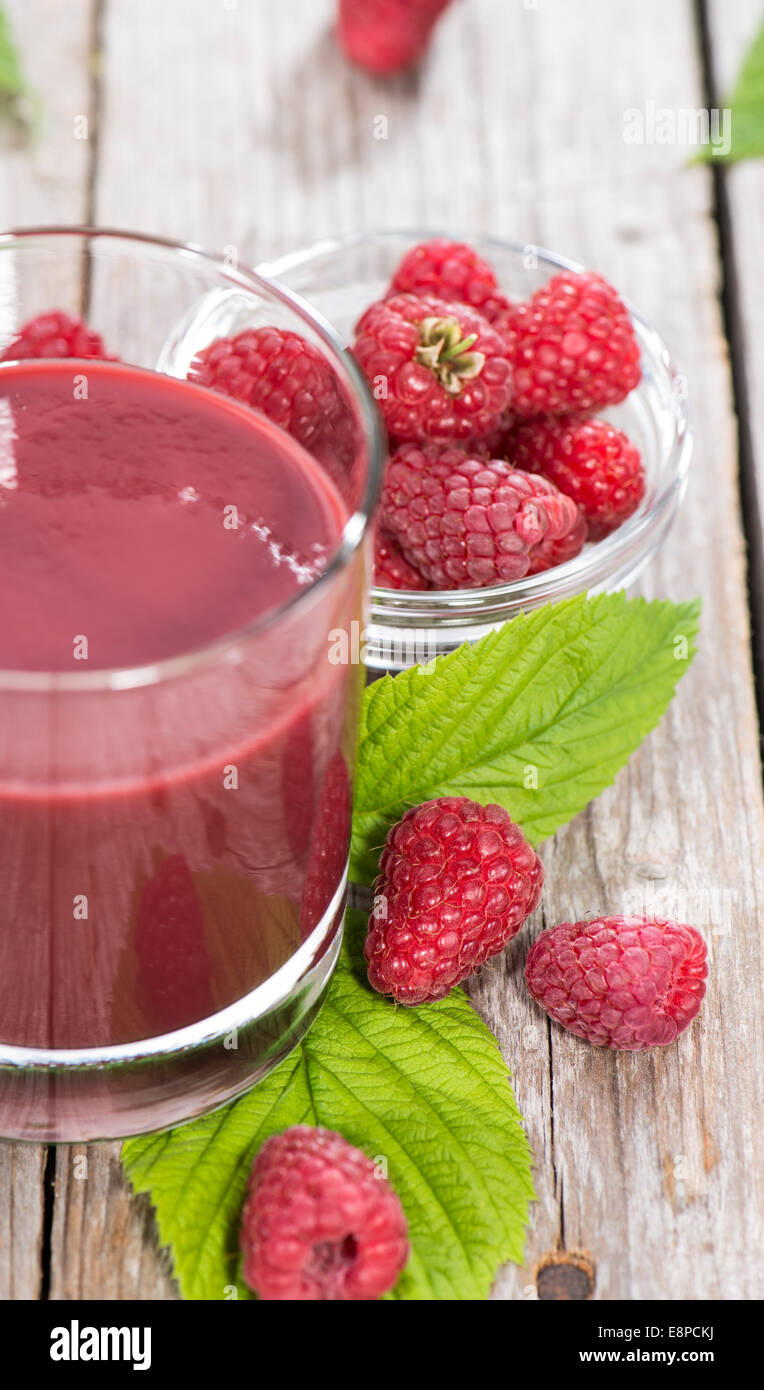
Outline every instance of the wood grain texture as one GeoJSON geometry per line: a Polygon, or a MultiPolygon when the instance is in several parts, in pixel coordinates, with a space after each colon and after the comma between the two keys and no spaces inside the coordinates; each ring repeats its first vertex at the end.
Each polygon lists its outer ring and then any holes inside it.
{"type": "Polygon", "coordinates": [[[57,1154],[55,1197],[51,1247],[51,1277],[49,1297],[53,1300],[166,1300],[178,1297],[167,1254],[157,1256],[156,1226],[147,1198],[133,1198],[123,1175],[118,1144],[59,1147],[57,1154]]]}
{"type": "Polygon", "coordinates": [[[96,0],[69,0],[63,5],[57,0],[11,0],[4,6],[22,60],[25,76],[41,103],[39,129],[29,141],[13,140],[7,133],[0,166],[0,222],[3,226],[86,221],[91,146],[88,138],[77,138],[86,130],[77,119],[90,116],[91,72],[90,56],[96,0]]]}
{"type": "MultiPolygon", "coordinates": [[[[759,668],[764,671],[764,401],[760,387],[764,374],[764,276],[760,273],[764,257],[764,162],[760,159],[717,168],[728,240],[726,272],[743,447],[748,483],[745,494],[747,532],[752,553],[753,595],[759,611],[756,629],[759,668]]],[[[739,0],[733,5],[720,0],[707,0],[706,9],[711,55],[712,101],[721,108],[734,88],[742,61],[764,18],[758,0],[739,0]]]]}
{"type": "Polygon", "coordinates": [[[47,1149],[38,1145],[22,1145],[0,1142],[0,1300],[33,1300],[39,1297],[42,1284],[43,1204],[44,1175],[47,1149]]]}
{"type": "MultiPolygon", "coordinates": [[[[3,227],[41,222],[80,222],[86,218],[88,195],[89,142],[74,138],[74,117],[88,113],[90,97],[90,50],[94,10],[93,0],[69,0],[63,5],[57,0],[12,0],[5,6],[22,58],[27,80],[43,100],[40,134],[30,143],[16,142],[4,150],[0,162],[0,223],[3,227]]],[[[42,1287],[45,1150],[42,1146],[0,1144],[0,1299],[37,1299],[42,1287]]]]}
{"type": "MultiPolygon", "coordinates": [[[[583,1251],[593,1266],[596,1299],[757,1298],[764,1292],[759,1255],[764,1218],[760,1132],[762,1033],[763,814],[738,497],[735,422],[719,301],[720,263],[708,170],[686,167],[686,147],[624,142],[624,116],[649,101],[676,109],[703,105],[698,37],[691,0],[587,0],[584,6],[549,0],[527,7],[502,0],[465,0],[445,17],[430,61],[421,72],[381,83],[345,65],[330,37],[331,0],[266,1],[136,0],[128,6],[106,0],[95,208],[97,219],[229,247],[252,262],[318,237],[362,226],[463,226],[550,246],[603,270],[657,323],[688,377],[696,443],[690,488],[677,525],[641,586],[646,594],[704,598],[700,654],[666,718],[608,793],[546,847],[545,923],[611,910],[665,910],[698,923],[710,942],[711,973],[705,1010],[676,1047],[648,1056],[601,1054],[549,1024],[524,993],[522,969],[528,933],[474,984],[473,1001],[500,1037],[535,1151],[537,1191],[525,1269],[505,1268],[494,1290],[499,1299],[533,1297],[566,1287],[564,1274],[536,1281],[536,1265],[550,1254],[583,1251]]],[[[124,1188],[113,1148],[93,1148],[86,1181],[75,1178],[76,1149],[59,1154],[50,1288],[54,1297],[166,1297],[173,1292],[144,1215],[124,1188]]]]}
{"type": "Polygon", "coordinates": [[[605,270],[659,325],[688,376],[696,443],[689,494],[674,533],[643,584],[644,592],[680,596],[699,591],[705,600],[700,655],[662,726],[608,793],[547,848],[546,923],[601,911],[661,908],[698,923],[710,940],[712,974],[702,1021],[674,1048],[643,1058],[599,1054],[554,1027],[542,1037],[543,1020],[529,1012],[520,977],[524,945],[519,942],[497,979],[480,982],[475,1002],[499,1029],[537,1155],[539,1194],[525,1273],[507,1270],[497,1287],[506,1297],[532,1284],[533,1263],[556,1245],[588,1251],[596,1266],[596,1296],[658,1299],[754,1297],[762,1289],[755,1256],[764,1217],[760,1180],[750,1181],[758,1144],[761,1051],[761,801],[757,726],[751,691],[736,483],[736,444],[718,302],[719,270],[708,173],[686,167],[687,147],[622,143],[624,113],[651,101],[674,108],[703,105],[691,9],[643,7],[639,17],[625,5],[600,8],[598,25],[580,27],[571,7],[555,10],[555,23],[538,13],[534,158],[539,191],[536,237],[605,270]],[[575,92],[559,67],[576,72],[575,92]]]}

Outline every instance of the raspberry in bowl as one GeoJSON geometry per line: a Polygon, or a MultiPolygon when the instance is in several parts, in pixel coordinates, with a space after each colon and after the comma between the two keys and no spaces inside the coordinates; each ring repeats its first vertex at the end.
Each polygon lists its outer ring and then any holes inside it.
{"type": "Polygon", "coordinates": [[[630,586],[664,540],[685,489],[691,450],[684,382],[658,333],[603,276],[541,249],[467,234],[415,230],[360,233],[301,249],[259,268],[315,305],[354,349],[389,433],[389,456],[381,503],[381,563],[373,589],[365,658],[372,671],[401,669],[479,638],[517,613],[579,593],[611,591],[630,586]],[[495,369],[495,336],[503,339],[510,380],[495,369]]]}

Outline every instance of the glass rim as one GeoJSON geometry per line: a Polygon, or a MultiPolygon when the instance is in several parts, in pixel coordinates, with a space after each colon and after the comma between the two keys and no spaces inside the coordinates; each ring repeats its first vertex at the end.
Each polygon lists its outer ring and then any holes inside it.
{"type": "MultiPolygon", "coordinates": [[[[554,568],[501,584],[460,590],[391,590],[375,585],[370,588],[371,620],[373,624],[403,627],[411,623],[437,624],[444,619],[452,623],[497,619],[525,603],[551,602],[605,584],[618,567],[638,554],[661,527],[687,483],[692,441],[688,401],[672,390],[674,414],[674,433],[662,460],[667,473],[650,502],[586,552],[554,568]]],[[[439,237],[468,242],[482,248],[523,255],[529,243],[471,230],[419,226],[360,229],[335,237],[327,237],[257,265],[258,273],[276,279],[307,266],[324,256],[339,254],[375,243],[408,241],[413,244],[439,237]]],[[[682,374],[660,333],[626,296],[622,296],[642,348],[648,347],[670,382],[675,384],[682,374]]],[[[533,248],[540,265],[548,267],[552,273],[567,270],[578,274],[588,269],[579,262],[535,244],[533,248]]]]}
{"type": "Polygon", "coordinates": [[[121,241],[175,253],[182,259],[216,271],[237,289],[277,300],[310,327],[341,364],[352,389],[368,451],[368,474],[360,501],[346,521],[335,552],[326,568],[288,599],[245,624],[202,645],[160,659],[131,666],[101,668],[91,671],[29,671],[0,668],[0,691],[48,693],[123,690],[155,686],[225,659],[227,653],[282,621],[346,566],[360,545],[369,524],[381,484],[386,445],[382,423],[363,374],[332,324],[303,298],[258,270],[227,263],[222,255],[194,243],[126,229],[86,224],[40,224],[0,230],[0,252],[37,239],[78,238],[82,240],[121,241]]]}

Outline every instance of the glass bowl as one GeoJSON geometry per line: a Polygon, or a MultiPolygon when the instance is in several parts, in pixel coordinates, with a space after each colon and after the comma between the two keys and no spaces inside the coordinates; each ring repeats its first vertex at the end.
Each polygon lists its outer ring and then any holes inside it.
{"type": "MultiPolygon", "coordinates": [[[[398,670],[452,650],[467,640],[474,641],[519,612],[584,592],[592,594],[630,586],[662,543],[685,491],[691,449],[685,383],[657,330],[626,300],[641,349],[643,373],[641,384],[621,405],[602,412],[639,447],[648,477],[645,497],[637,512],[605,540],[587,544],[578,557],[549,571],[504,584],[474,590],[414,592],[373,587],[365,659],[371,671],[398,670]]],[[[495,268],[501,288],[513,299],[525,299],[559,270],[581,271],[584,267],[545,250],[495,238],[427,229],[363,232],[320,242],[259,266],[259,270],[302,296],[331,322],[347,344],[352,342],[354,326],[365,307],[384,293],[401,258],[413,245],[439,235],[470,242],[495,268]]]]}
{"type": "MultiPolygon", "coordinates": [[[[363,674],[359,664],[331,665],[331,634],[365,621],[368,564],[367,525],[378,489],[383,453],[382,431],[364,380],[332,329],[289,291],[191,246],[99,228],[36,228],[0,235],[0,348],[5,352],[26,320],[53,308],[84,317],[120,361],[0,362],[0,506],[12,507],[14,490],[38,488],[34,466],[25,482],[20,412],[31,410],[27,371],[44,385],[52,370],[73,410],[89,410],[109,377],[142,380],[153,401],[181,397],[179,420],[226,414],[226,397],[156,374],[172,354],[180,326],[212,297],[236,295],[254,320],[289,328],[307,338],[334,374],[342,424],[344,505],[336,504],[339,537],[323,568],[281,602],[199,646],[162,648],[146,665],[108,669],[94,662],[50,670],[0,670],[0,1136],[45,1142],[114,1138],[176,1124],[233,1098],[265,1074],[301,1039],[320,1005],[339,950],[346,888],[351,786],[363,674]]],[[[122,491],[178,487],[186,474],[162,474],[160,458],[136,450],[136,459],[120,459],[122,491]]],[[[38,466],[49,515],[70,486],[66,470],[57,471],[56,435],[49,424],[49,472],[38,466]]],[[[331,441],[332,458],[315,457],[339,497],[339,453],[331,441]]],[[[251,438],[242,448],[261,449],[264,429],[252,416],[251,438]]],[[[88,496],[104,483],[96,470],[80,485],[88,496]]],[[[71,420],[62,407],[55,424],[63,440],[71,420]]],[[[112,468],[102,416],[103,469],[112,468]]],[[[204,505],[218,508],[214,485],[204,505]]]]}

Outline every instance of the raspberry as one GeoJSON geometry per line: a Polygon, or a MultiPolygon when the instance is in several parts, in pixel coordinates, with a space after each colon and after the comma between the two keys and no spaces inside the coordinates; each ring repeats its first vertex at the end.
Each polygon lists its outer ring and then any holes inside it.
{"type": "Polygon", "coordinates": [[[331,366],[316,348],[295,332],[268,326],[243,331],[233,338],[218,338],[193,358],[187,379],[224,393],[261,412],[291,435],[309,452],[326,465],[343,496],[347,496],[349,478],[356,455],[355,427],[351,412],[331,366]]]}
{"type": "Polygon", "coordinates": [[[514,369],[513,411],[519,416],[589,412],[624,399],[641,379],[640,352],[628,311],[615,291],[599,274],[561,272],[538,290],[528,302],[518,305],[508,320],[511,337],[509,356],[514,369]]]}
{"type": "Polygon", "coordinates": [[[516,428],[508,439],[509,456],[514,464],[530,472],[542,474],[579,505],[586,518],[589,540],[598,540],[614,530],[636,510],[645,492],[645,474],[639,453],[624,434],[602,419],[581,420],[550,417],[529,422],[516,428]]]}
{"type": "Polygon", "coordinates": [[[396,590],[427,590],[430,586],[422,575],[407,561],[394,537],[385,532],[381,528],[377,528],[375,536],[374,571],[373,581],[375,585],[396,590]]]}
{"type": "Polygon", "coordinates": [[[336,750],[329,761],[321,788],[313,823],[305,880],[301,900],[301,933],[304,940],[318,924],[337,890],[346,866],[350,834],[351,792],[347,768],[341,751],[336,750]]]}
{"type": "Polygon", "coordinates": [[[576,520],[568,531],[560,537],[547,537],[533,548],[528,574],[533,575],[556,567],[574,558],[580,553],[587,538],[587,526],[586,519],[579,508],[576,520]]]}
{"type": "Polygon", "coordinates": [[[81,321],[60,310],[53,310],[31,319],[21,327],[17,335],[0,354],[0,361],[12,361],[43,358],[76,358],[114,360],[114,355],[106,350],[101,336],[81,321]]]}
{"type": "Polygon", "coordinates": [[[506,461],[473,456],[461,449],[403,445],[389,460],[381,501],[381,523],[396,538],[406,559],[437,588],[471,588],[517,580],[546,560],[553,542],[566,545],[566,559],[573,543],[580,549],[584,538],[577,505],[545,479],[512,468],[506,461]]]}
{"type": "Polygon", "coordinates": [[[529,952],[526,965],[526,979],[529,992],[555,1021],[593,1044],[619,1050],[641,1051],[673,1042],[696,1016],[705,993],[707,971],[705,942],[695,928],[667,919],[633,916],[618,916],[563,924],[543,931],[529,952]]]}
{"type": "Polygon", "coordinates": [[[211,988],[211,967],[205,939],[203,910],[189,866],[181,855],[173,855],[164,860],[156,873],[143,888],[137,911],[134,946],[138,962],[138,999],[147,1022],[159,1032],[171,1031],[208,1016],[215,1011],[211,988]]]}
{"type": "Polygon", "coordinates": [[[353,61],[373,73],[390,74],[410,66],[423,57],[436,22],[452,0],[339,0],[339,37],[344,50],[353,61]]]}
{"type": "Polygon", "coordinates": [[[398,1197],[367,1156],[333,1131],[301,1125],[269,1138],[258,1152],[250,1177],[241,1228],[244,1278],[260,1299],[287,1301],[366,1301],[376,1299],[393,1287],[408,1258],[407,1223],[398,1197]]]}
{"type": "Polygon", "coordinates": [[[468,244],[437,238],[413,248],[401,261],[392,280],[393,291],[432,296],[450,302],[465,303],[475,308],[492,324],[506,324],[512,305],[499,290],[495,273],[490,265],[468,244]]]}
{"type": "Polygon", "coordinates": [[[375,891],[377,905],[371,915],[365,947],[369,981],[375,989],[402,1004],[414,1005],[442,998],[505,946],[539,903],[543,878],[542,864],[506,811],[497,805],[482,806],[465,797],[441,797],[409,810],[387,835],[375,891]]]}
{"type": "Polygon", "coordinates": [[[513,325],[516,306],[503,296],[498,295],[496,306],[492,306],[490,320],[496,331],[500,333],[508,347],[508,354],[512,351],[513,341],[513,325]],[[504,303],[499,302],[504,298],[504,303]]]}
{"type": "Polygon", "coordinates": [[[428,296],[397,294],[368,308],[358,324],[354,354],[371,384],[391,437],[397,442],[435,440],[444,443],[479,439],[495,429],[508,407],[511,396],[511,370],[506,357],[507,343],[475,309],[428,296]]]}

